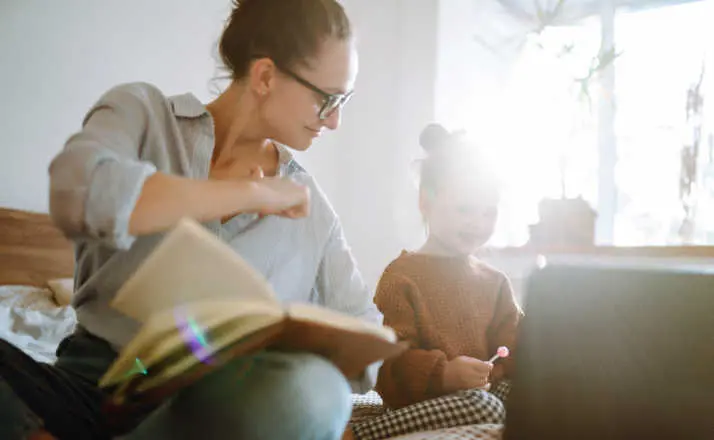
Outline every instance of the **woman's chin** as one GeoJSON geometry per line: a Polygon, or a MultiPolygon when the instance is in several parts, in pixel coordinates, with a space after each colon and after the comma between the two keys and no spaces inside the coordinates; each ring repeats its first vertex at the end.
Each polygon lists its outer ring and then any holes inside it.
{"type": "Polygon", "coordinates": [[[283,145],[293,150],[302,152],[308,150],[312,145],[314,140],[312,136],[306,135],[308,136],[297,136],[274,138],[274,141],[283,145]]]}

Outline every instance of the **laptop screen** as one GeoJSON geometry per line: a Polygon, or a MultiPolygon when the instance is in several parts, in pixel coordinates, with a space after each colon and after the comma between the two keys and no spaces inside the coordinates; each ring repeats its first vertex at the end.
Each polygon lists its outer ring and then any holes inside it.
{"type": "Polygon", "coordinates": [[[532,275],[528,283],[525,313],[520,329],[512,389],[506,405],[507,416],[504,440],[537,439],[648,439],[661,438],[714,439],[714,275],[649,269],[634,269],[603,267],[547,266],[532,275]]]}

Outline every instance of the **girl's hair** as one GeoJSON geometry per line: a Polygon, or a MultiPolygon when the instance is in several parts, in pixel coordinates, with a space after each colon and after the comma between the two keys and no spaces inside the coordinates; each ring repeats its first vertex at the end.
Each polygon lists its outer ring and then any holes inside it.
{"type": "Polygon", "coordinates": [[[436,193],[445,182],[461,179],[472,181],[482,185],[487,185],[497,191],[498,183],[494,171],[487,162],[485,157],[474,144],[466,139],[466,133],[462,131],[449,132],[440,124],[432,123],[425,127],[420,136],[420,144],[426,153],[426,157],[420,161],[420,191],[426,191],[431,194],[436,193]]]}
{"type": "Polygon", "coordinates": [[[335,0],[233,0],[232,11],[219,42],[219,54],[224,65],[233,80],[241,79],[247,74],[251,61],[258,57],[270,57],[279,67],[292,68],[299,64],[307,65],[310,58],[317,54],[323,41],[329,38],[344,40],[350,38],[352,34],[349,20],[342,6],[335,0]]]}

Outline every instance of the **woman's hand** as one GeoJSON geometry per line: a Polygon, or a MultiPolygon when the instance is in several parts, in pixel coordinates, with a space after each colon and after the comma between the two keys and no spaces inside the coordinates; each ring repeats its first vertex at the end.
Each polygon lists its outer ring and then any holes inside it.
{"type": "Polygon", "coordinates": [[[300,218],[308,215],[310,197],[309,188],[287,178],[273,177],[264,177],[261,169],[257,168],[250,177],[226,180],[216,179],[200,180],[181,177],[157,172],[146,180],[129,221],[129,234],[136,236],[162,232],[171,228],[182,218],[189,217],[201,222],[216,220],[226,220],[241,213],[256,213],[262,215],[278,215],[290,218],[300,218]]]}
{"type": "Polygon", "coordinates": [[[447,362],[443,374],[443,386],[446,392],[450,393],[462,390],[479,388],[484,389],[489,389],[489,377],[494,364],[486,362],[467,356],[460,356],[447,362]]]}
{"type": "Polygon", "coordinates": [[[253,211],[263,216],[270,215],[276,215],[291,218],[299,218],[309,215],[310,193],[309,188],[288,178],[278,177],[264,177],[262,169],[258,167],[251,172],[251,178],[256,182],[255,193],[255,207],[253,211]]]}

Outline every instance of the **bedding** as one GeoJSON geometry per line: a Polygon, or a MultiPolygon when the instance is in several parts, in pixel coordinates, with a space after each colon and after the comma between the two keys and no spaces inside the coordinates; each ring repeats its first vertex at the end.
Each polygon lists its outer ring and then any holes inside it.
{"type": "MultiPolygon", "coordinates": [[[[57,305],[56,292],[48,287],[26,286],[0,286],[0,337],[12,343],[38,361],[52,363],[56,359],[55,354],[56,347],[64,337],[72,332],[76,324],[76,315],[70,305],[57,305]]],[[[401,440],[497,440],[501,438],[502,425],[471,425],[459,427],[411,434],[394,438],[401,440]]],[[[362,420],[382,414],[384,410],[381,398],[373,391],[364,395],[353,395],[353,421],[362,420]]],[[[66,279],[61,282],[63,289],[69,285],[66,279]]]]}
{"type": "Polygon", "coordinates": [[[71,278],[63,278],[59,279],[48,280],[47,284],[53,295],[54,300],[58,305],[63,306],[70,305],[74,290],[74,280],[71,278]]]}
{"type": "Polygon", "coordinates": [[[59,295],[60,290],[73,275],[74,261],[73,246],[53,224],[48,214],[38,213],[0,207],[0,336],[20,348],[39,361],[50,362],[55,361],[55,350],[61,339],[75,328],[76,318],[73,309],[65,305],[58,307],[57,303],[64,304],[67,300],[59,295]],[[49,281],[56,281],[54,290],[49,287],[49,281]]]}
{"type": "Polygon", "coordinates": [[[73,331],[76,323],[76,316],[73,309],[68,306],[57,306],[53,297],[53,293],[50,289],[32,286],[0,286],[0,337],[15,345],[37,360],[43,362],[54,362],[56,348],[61,340],[67,335],[73,331]]]}
{"type": "Polygon", "coordinates": [[[393,440],[472,440],[501,440],[503,425],[497,424],[482,424],[480,425],[470,425],[433,431],[416,433],[398,437],[394,437],[393,440]]]}
{"type": "MultiPolygon", "coordinates": [[[[497,440],[501,439],[503,425],[497,424],[484,424],[480,425],[468,425],[464,426],[410,434],[392,438],[395,440],[419,440],[423,439],[427,440],[497,440]]],[[[355,394],[352,395],[353,410],[351,421],[353,423],[366,420],[381,415],[386,411],[383,406],[383,402],[378,393],[371,391],[363,395],[355,394]]]]}

